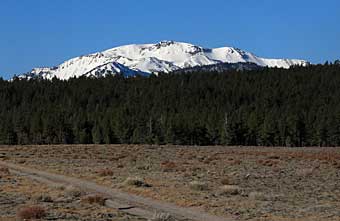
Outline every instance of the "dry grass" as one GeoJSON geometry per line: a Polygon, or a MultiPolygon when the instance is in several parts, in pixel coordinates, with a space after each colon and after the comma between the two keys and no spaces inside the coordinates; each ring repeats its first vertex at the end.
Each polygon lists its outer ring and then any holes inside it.
{"type": "Polygon", "coordinates": [[[0,167],[0,175],[9,175],[10,173],[9,169],[6,167],[0,167]]]}
{"type": "Polygon", "coordinates": [[[193,181],[189,183],[189,185],[192,190],[199,191],[204,191],[208,190],[208,186],[205,182],[193,181]]]}
{"type": "Polygon", "coordinates": [[[315,169],[313,168],[301,168],[296,170],[296,175],[299,177],[305,177],[312,176],[314,172],[315,169]]]}
{"type": "Polygon", "coordinates": [[[273,151],[268,151],[271,149],[269,148],[261,148],[261,147],[257,150],[256,150],[239,151],[239,154],[253,155],[258,157],[263,156],[267,157],[269,159],[279,159],[283,160],[292,159],[297,159],[313,161],[321,161],[326,164],[332,164],[337,167],[340,163],[340,155],[339,151],[335,148],[310,148],[309,147],[310,151],[306,151],[305,149],[300,150],[292,148],[288,149],[287,148],[283,149],[276,148],[280,155],[273,154],[273,151]]]}
{"type": "Polygon", "coordinates": [[[226,178],[226,177],[222,179],[221,182],[222,185],[230,185],[232,183],[230,179],[231,178],[226,178]]]}
{"type": "Polygon", "coordinates": [[[176,163],[171,161],[163,161],[165,162],[161,162],[160,166],[161,166],[163,172],[171,172],[176,171],[176,163]]]}
{"type": "Polygon", "coordinates": [[[278,165],[280,161],[278,160],[268,159],[264,159],[266,160],[260,159],[262,160],[258,160],[257,163],[263,166],[272,167],[278,165]]]}
{"type": "Polygon", "coordinates": [[[170,215],[171,214],[165,213],[155,213],[152,218],[147,221],[175,221],[177,220],[170,215]]]}
{"type": "Polygon", "coordinates": [[[45,217],[47,213],[46,214],[46,210],[43,207],[39,206],[28,206],[20,209],[19,210],[17,214],[18,218],[25,220],[36,219],[41,219],[45,217]]]}
{"type": "Polygon", "coordinates": [[[234,185],[238,184],[237,179],[235,174],[227,174],[229,175],[225,175],[220,181],[220,184],[225,185],[234,185]]]}
{"type": "Polygon", "coordinates": [[[94,195],[90,195],[86,196],[80,200],[83,202],[91,204],[96,204],[104,206],[105,204],[106,199],[105,197],[101,195],[96,194],[94,195]]]}
{"type": "Polygon", "coordinates": [[[65,189],[57,188],[52,185],[41,183],[24,175],[12,173],[4,179],[0,179],[0,220],[7,221],[13,220],[14,221],[24,220],[28,221],[39,220],[122,220],[127,220],[136,221],[141,219],[137,217],[131,216],[121,211],[110,209],[105,206],[101,206],[96,203],[102,204],[98,198],[90,199],[88,200],[93,204],[85,203],[80,203],[82,198],[76,198],[65,196],[65,189]]]}
{"type": "Polygon", "coordinates": [[[96,172],[100,175],[99,176],[105,177],[108,176],[113,176],[114,174],[114,173],[111,169],[105,168],[106,169],[101,169],[96,172]]]}
{"type": "Polygon", "coordinates": [[[151,185],[145,182],[145,180],[141,178],[137,177],[128,177],[124,182],[123,184],[126,186],[144,187],[151,187],[151,185]]]}
{"type": "Polygon", "coordinates": [[[69,186],[65,188],[65,195],[68,196],[75,198],[81,197],[81,196],[85,194],[85,192],[79,188],[74,186],[69,186]]]}
{"type": "Polygon", "coordinates": [[[37,196],[36,199],[38,202],[49,202],[49,203],[53,202],[53,201],[52,197],[46,194],[41,194],[37,196]]]}
{"type": "Polygon", "coordinates": [[[241,160],[237,159],[233,160],[230,161],[230,165],[239,165],[243,162],[241,160]]]}
{"type": "Polygon", "coordinates": [[[262,220],[260,216],[267,217],[302,218],[315,216],[324,221],[329,221],[338,216],[338,212],[340,196],[340,184],[338,180],[338,168],[340,168],[340,148],[322,148],[314,147],[310,148],[260,147],[223,147],[219,146],[203,147],[181,146],[131,145],[74,145],[64,146],[52,146],[3,147],[2,151],[7,153],[10,162],[17,163],[20,159],[25,158],[26,164],[39,169],[95,181],[103,185],[136,194],[189,207],[199,207],[217,215],[226,216],[238,214],[241,220],[262,220]],[[104,168],[110,168],[115,175],[106,179],[106,171],[103,175],[105,178],[99,178],[99,172],[104,168]],[[146,183],[151,183],[153,188],[144,188],[146,183]],[[106,155],[102,153],[104,147],[106,155]],[[316,205],[318,209],[312,210],[316,205]],[[70,167],[71,162],[74,166],[70,167]]]}
{"type": "Polygon", "coordinates": [[[242,190],[239,186],[235,185],[223,185],[225,186],[221,186],[220,191],[220,195],[235,195],[240,194],[242,190]]]}
{"type": "Polygon", "coordinates": [[[340,160],[336,161],[332,161],[334,162],[332,163],[335,168],[340,169],[340,160]]]}
{"type": "Polygon", "coordinates": [[[253,200],[264,201],[268,200],[269,198],[267,195],[261,192],[253,191],[255,192],[250,192],[248,196],[249,198],[249,199],[253,200]]]}

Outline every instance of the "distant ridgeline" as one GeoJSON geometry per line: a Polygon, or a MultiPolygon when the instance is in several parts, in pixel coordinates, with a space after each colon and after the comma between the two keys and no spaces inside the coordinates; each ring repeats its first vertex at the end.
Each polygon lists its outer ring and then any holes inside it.
{"type": "Polygon", "coordinates": [[[126,78],[118,75],[99,78],[75,78],[67,81],[34,79],[26,80],[0,81],[0,144],[23,144],[124,143],[176,144],[189,145],[236,145],[291,146],[340,146],[340,66],[337,62],[333,64],[313,65],[305,67],[293,67],[289,69],[264,68],[249,71],[245,66],[242,71],[217,69],[182,70],[188,73],[162,74],[158,76],[126,78]]]}

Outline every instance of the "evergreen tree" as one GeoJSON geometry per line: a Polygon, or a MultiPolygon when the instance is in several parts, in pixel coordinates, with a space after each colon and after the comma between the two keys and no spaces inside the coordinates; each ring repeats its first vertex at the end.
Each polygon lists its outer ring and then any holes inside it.
{"type": "Polygon", "coordinates": [[[114,143],[133,143],[199,145],[236,145],[335,146],[340,145],[340,66],[337,62],[320,65],[312,65],[305,67],[293,67],[289,69],[267,68],[251,71],[240,71],[232,70],[221,73],[199,71],[191,73],[161,74],[147,78],[142,77],[128,78],[119,75],[96,79],[83,77],[63,81],[56,79],[49,80],[37,79],[25,80],[16,78],[11,81],[0,80],[0,144],[31,144],[114,143]]]}

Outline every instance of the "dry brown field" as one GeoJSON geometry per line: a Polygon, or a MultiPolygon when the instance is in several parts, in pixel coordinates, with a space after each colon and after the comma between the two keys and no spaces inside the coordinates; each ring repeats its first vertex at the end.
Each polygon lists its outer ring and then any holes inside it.
{"type": "MultiPolygon", "coordinates": [[[[13,163],[27,167],[88,180],[126,192],[178,205],[182,207],[193,207],[215,215],[234,218],[235,220],[292,221],[313,220],[317,221],[340,220],[340,148],[317,148],[251,147],[232,147],[210,146],[204,147],[182,146],[130,145],[52,145],[48,146],[0,146],[0,160],[13,163]]],[[[62,220],[142,220],[106,208],[98,203],[90,203],[81,195],[73,194],[71,190],[48,186],[19,175],[8,173],[5,168],[0,169],[0,220],[16,220],[20,214],[20,209],[33,205],[43,207],[46,213],[44,217],[58,217],[62,220]]]]}

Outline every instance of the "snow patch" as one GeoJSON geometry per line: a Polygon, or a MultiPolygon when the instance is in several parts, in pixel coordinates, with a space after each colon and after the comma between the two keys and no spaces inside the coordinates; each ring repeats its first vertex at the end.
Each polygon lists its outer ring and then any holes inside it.
{"type": "Polygon", "coordinates": [[[303,60],[291,59],[272,59],[262,58],[250,53],[237,48],[229,47],[215,48],[211,49],[198,46],[192,44],[172,41],[162,41],[155,44],[135,44],[122,46],[96,53],[78,57],[68,60],[56,67],[48,68],[35,68],[30,72],[19,76],[19,78],[28,78],[39,77],[47,79],[51,79],[55,77],[64,80],[66,80],[74,77],[87,76],[97,77],[109,75],[122,74],[128,77],[139,75],[147,76],[152,73],[156,73],[163,72],[167,73],[184,68],[217,64],[222,63],[245,63],[250,62],[262,66],[288,68],[294,65],[300,65],[305,66],[309,63],[303,60]]]}

